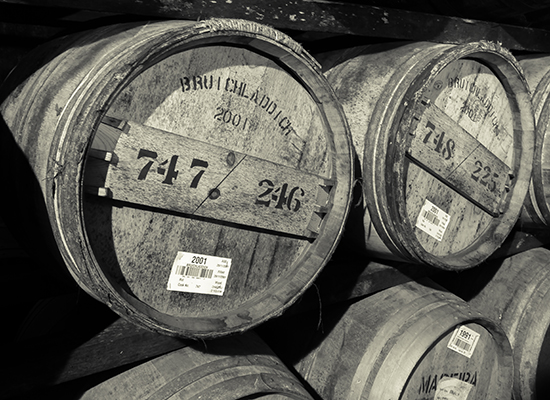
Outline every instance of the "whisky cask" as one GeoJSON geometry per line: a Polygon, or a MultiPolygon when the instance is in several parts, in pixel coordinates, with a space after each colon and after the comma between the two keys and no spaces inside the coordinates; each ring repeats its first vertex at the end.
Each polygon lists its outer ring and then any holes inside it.
{"type": "MultiPolygon", "coordinates": [[[[1,112],[14,142],[14,153],[20,152],[33,170],[47,214],[46,224],[69,271],[83,289],[137,324],[159,332],[186,337],[215,337],[246,330],[283,311],[310,285],[335,250],[349,209],[352,174],[352,146],[343,111],[317,62],[291,38],[271,28],[243,20],[218,19],[198,22],[178,21],[114,25],[51,42],[34,53],[13,72],[3,88],[1,112]]],[[[29,197],[25,192],[13,195],[14,199],[29,197]]]]}
{"type": "Polygon", "coordinates": [[[192,399],[215,400],[222,399],[230,400],[247,399],[278,400],[286,399],[299,400],[313,400],[303,385],[265,344],[259,337],[250,331],[243,334],[208,342],[203,345],[188,346],[151,360],[111,378],[86,391],[80,399],[110,399],[114,400],[159,399],[187,400],[192,399]]]}
{"type": "MultiPolygon", "coordinates": [[[[550,375],[550,313],[548,306],[550,299],[550,250],[543,248],[535,248],[508,258],[499,264],[494,274],[483,287],[468,300],[471,305],[488,317],[498,322],[509,338],[513,351],[514,369],[515,373],[513,390],[514,400],[531,400],[548,398],[550,394],[548,379],[550,375]]],[[[464,285],[469,285],[467,281],[461,280],[464,285]]]]}
{"type": "Polygon", "coordinates": [[[536,127],[536,140],[535,153],[533,162],[532,181],[525,201],[524,212],[521,216],[520,223],[527,228],[539,227],[546,229],[550,222],[550,146],[547,139],[550,121],[550,102],[549,98],[550,88],[550,57],[546,55],[531,55],[518,57],[531,91],[536,127]]]}
{"type": "Polygon", "coordinates": [[[510,344],[501,328],[468,305],[465,301],[425,279],[396,285],[349,304],[323,308],[322,313],[313,313],[307,317],[302,315],[291,321],[288,317],[279,327],[273,327],[274,321],[268,321],[265,340],[282,360],[292,365],[300,376],[324,399],[437,399],[441,398],[480,399],[509,399],[512,387],[513,370],[510,344]],[[463,396],[450,397],[451,389],[463,396]]]}
{"type": "Polygon", "coordinates": [[[534,120],[528,87],[518,62],[508,51],[497,44],[483,41],[459,45],[428,43],[405,43],[364,46],[318,56],[327,76],[344,107],[361,168],[363,191],[363,206],[357,218],[349,218],[351,230],[353,222],[363,219],[362,226],[356,226],[358,241],[372,253],[378,256],[429,264],[438,268],[458,270],[476,266],[498,249],[517,221],[528,188],[534,152],[534,120]]]}

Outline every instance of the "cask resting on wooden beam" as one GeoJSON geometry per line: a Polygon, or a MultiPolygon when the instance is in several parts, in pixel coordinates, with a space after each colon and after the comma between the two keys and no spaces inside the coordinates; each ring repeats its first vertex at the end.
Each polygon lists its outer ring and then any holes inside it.
{"type": "Polygon", "coordinates": [[[550,250],[543,248],[535,248],[501,260],[493,261],[476,274],[474,269],[449,276],[445,274],[437,277],[438,282],[465,300],[479,312],[498,323],[506,334],[512,346],[514,371],[513,398],[519,400],[531,400],[548,398],[550,391],[548,380],[550,369],[550,313],[548,305],[550,301],[550,250]]]}
{"type": "Polygon", "coordinates": [[[3,87],[2,115],[16,143],[15,148],[30,163],[44,199],[49,225],[65,264],[81,287],[125,318],[154,331],[189,338],[210,338],[243,331],[283,312],[312,283],[337,246],[349,209],[352,180],[352,146],[344,113],[317,62],[293,39],[267,26],[243,20],[219,19],[204,21],[170,21],[114,25],[59,39],[42,47],[17,68],[3,87]]]}
{"type": "Polygon", "coordinates": [[[149,361],[101,383],[85,392],[80,399],[85,400],[103,399],[108,400],[131,400],[144,398],[181,400],[196,399],[212,399],[243,400],[250,399],[275,400],[314,400],[298,379],[254,332],[250,331],[242,334],[214,340],[185,347],[149,361]]]}
{"type": "Polygon", "coordinates": [[[326,307],[320,312],[269,321],[256,330],[285,363],[291,365],[322,399],[440,399],[453,390],[459,399],[505,399],[510,394],[513,376],[512,353],[508,340],[500,327],[471,307],[463,300],[430,281],[426,279],[398,284],[354,302],[342,303],[334,307],[326,307]]]}
{"type": "Polygon", "coordinates": [[[442,269],[458,270],[476,266],[488,257],[501,245],[516,223],[529,185],[534,149],[534,119],[528,87],[518,62],[510,52],[495,43],[481,41],[458,46],[421,42],[384,44],[359,47],[318,55],[329,80],[343,104],[349,123],[362,174],[363,208],[352,211],[349,229],[357,228],[356,241],[376,256],[429,264],[442,269]]]}

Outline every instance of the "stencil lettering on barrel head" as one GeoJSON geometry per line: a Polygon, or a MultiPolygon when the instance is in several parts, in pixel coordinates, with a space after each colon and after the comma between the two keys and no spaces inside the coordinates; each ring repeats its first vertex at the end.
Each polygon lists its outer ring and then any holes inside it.
{"type": "MultiPolygon", "coordinates": [[[[297,235],[309,235],[316,230],[310,227],[310,220],[316,218],[321,208],[327,205],[319,196],[320,188],[328,186],[325,178],[210,144],[128,121],[128,133],[119,133],[113,153],[116,162],[105,164],[90,162],[87,171],[86,182],[87,186],[108,188],[110,197],[116,200],[190,214],[214,218],[225,221],[297,235]]],[[[98,133],[99,138],[109,133],[111,127],[101,123],[98,133]]]]}
{"type": "Polygon", "coordinates": [[[494,216],[500,215],[499,206],[507,191],[510,179],[508,166],[436,106],[432,104],[427,106],[419,119],[407,156],[485,211],[494,216]]]}

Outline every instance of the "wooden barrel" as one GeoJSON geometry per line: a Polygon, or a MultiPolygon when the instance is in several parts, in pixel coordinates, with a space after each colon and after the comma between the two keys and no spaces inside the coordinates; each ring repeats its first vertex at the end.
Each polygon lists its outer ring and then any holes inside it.
{"type": "Polygon", "coordinates": [[[217,19],[199,22],[179,21],[113,25],[55,41],[33,54],[12,73],[3,88],[2,114],[17,146],[32,168],[43,197],[49,225],[67,268],[82,288],[121,315],[151,330],[184,337],[215,337],[246,330],[283,311],[310,285],[336,248],[348,213],[352,180],[352,145],[343,111],[317,62],[288,36],[268,27],[243,20],[217,19]]]}
{"type": "Polygon", "coordinates": [[[543,248],[536,248],[510,257],[503,261],[488,282],[468,302],[488,317],[498,322],[506,333],[512,346],[515,372],[513,393],[516,400],[545,399],[550,397],[550,387],[548,380],[550,373],[550,310],[548,306],[550,302],[550,250],[543,248]]]}
{"type": "Polygon", "coordinates": [[[532,99],[536,125],[536,143],[533,163],[532,180],[525,202],[525,208],[520,220],[522,226],[529,228],[534,227],[540,227],[547,228],[550,223],[550,145],[546,137],[550,124],[550,55],[529,55],[518,58],[532,93],[532,99]]]}
{"type": "MultiPolygon", "coordinates": [[[[519,215],[528,187],[533,159],[534,121],[527,84],[516,59],[499,45],[483,41],[461,45],[425,43],[386,44],[353,48],[337,53],[319,55],[328,79],[344,106],[361,167],[363,190],[362,224],[356,228],[359,241],[364,242],[367,249],[377,256],[401,258],[411,262],[424,263],[443,269],[462,269],[478,265],[498,248],[512,229],[519,215]]],[[[359,218],[349,218],[350,225],[359,218]]]]}
{"type": "Polygon", "coordinates": [[[229,337],[207,342],[203,346],[185,347],[154,359],[124,372],[86,391],[80,399],[87,400],[100,400],[172,399],[188,400],[192,399],[217,400],[257,399],[274,400],[280,399],[305,400],[312,400],[311,396],[299,381],[257,335],[248,332],[242,335],[229,337]]]}
{"type": "MultiPolygon", "coordinates": [[[[276,328],[267,329],[266,341],[283,361],[292,364],[300,376],[324,399],[444,399],[451,389],[462,394],[452,399],[506,399],[510,397],[513,375],[512,356],[509,342],[501,329],[490,320],[472,309],[466,302],[428,281],[409,281],[389,288],[347,306],[323,310],[322,315],[300,316],[292,323],[281,324],[282,335],[276,328]],[[278,348],[276,342],[285,343],[278,348]]],[[[263,330],[265,325],[274,325],[273,320],[258,329],[263,330]]]]}

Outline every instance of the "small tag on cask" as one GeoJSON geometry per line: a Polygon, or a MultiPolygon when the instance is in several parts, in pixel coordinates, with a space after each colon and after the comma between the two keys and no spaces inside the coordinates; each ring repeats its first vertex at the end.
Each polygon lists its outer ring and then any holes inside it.
{"type": "Polygon", "coordinates": [[[417,219],[416,226],[420,229],[436,239],[436,240],[441,241],[450,220],[450,215],[446,213],[441,209],[426,199],[424,204],[417,219]]]}
{"type": "Polygon", "coordinates": [[[447,377],[443,377],[438,383],[436,392],[434,396],[434,400],[467,400],[469,394],[473,386],[472,384],[463,381],[455,378],[447,377]]]}
{"type": "Polygon", "coordinates": [[[222,296],[224,292],[231,264],[231,259],[205,255],[183,252],[178,252],[172,267],[167,286],[168,290],[185,292],[217,295],[222,296]]]}
{"type": "Polygon", "coordinates": [[[474,351],[478,341],[480,334],[465,326],[460,326],[455,329],[452,335],[447,347],[469,358],[471,357],[474,351]]]}

